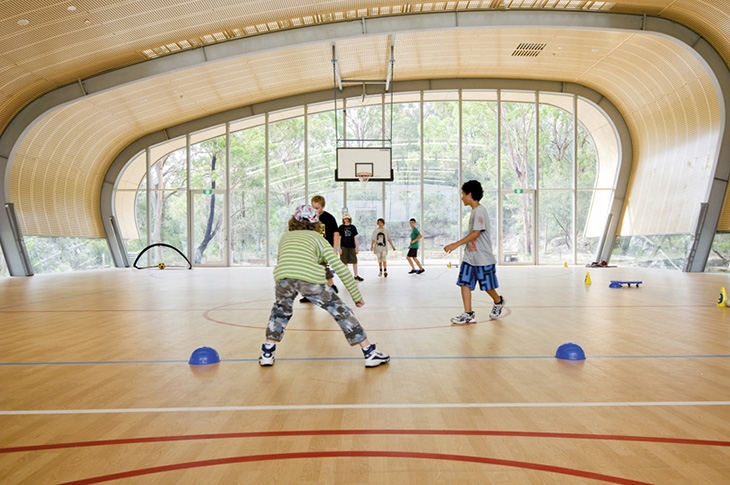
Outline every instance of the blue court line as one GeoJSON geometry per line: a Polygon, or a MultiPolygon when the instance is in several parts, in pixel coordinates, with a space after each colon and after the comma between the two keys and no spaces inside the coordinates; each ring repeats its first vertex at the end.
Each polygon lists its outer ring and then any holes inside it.
{"type": "MultiPolygon", "coordinates": [[[[117,361],[59,361],[37,362],[0,362],[0,366],[28,366],[51,365],[115,365],[148,364],[189,363],[188,359],[182,360],[139,360],[117,361]]],[[[539,359],[557,359],[553,354],[543,356],[402,356],[392,357],[392,360],[513,360],[526,359],[530,360],[539,359]]],[[[730,358],[730,354],[704,355],[642,355],[588,356],[586,360],[599,359],[725,359],[730,358]]],[[[362,357],[325,357],[315,358],[311,357],[293,358],[277,358],[276,361],[361,361],[362,357]]],[[[221,362],[257,362],[259,358],[244,358],[242,359],[221,359],[221,362]]]]}

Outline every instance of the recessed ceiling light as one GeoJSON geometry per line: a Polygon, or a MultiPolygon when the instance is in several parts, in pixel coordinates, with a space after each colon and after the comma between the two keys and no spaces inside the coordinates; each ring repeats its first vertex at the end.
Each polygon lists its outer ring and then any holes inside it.
{"type": "Polygon", "coordinates": [[[17,24],[21,26],[26,26],[30,24],[29,20],[25,19],[21,19],[17,21],[17,24]]]}
{"type": "Polygon", "coordinates": [[[71,5],[67,7],[67,10],[72,12],[76,10],[76,7],[72,5],[71,5]]]}

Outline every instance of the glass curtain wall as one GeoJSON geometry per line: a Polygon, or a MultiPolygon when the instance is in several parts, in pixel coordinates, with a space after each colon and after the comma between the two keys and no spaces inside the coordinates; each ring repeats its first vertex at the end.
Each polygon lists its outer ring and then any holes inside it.
{"type": "MultiPolygon", "coordinates": [[[[461,181],[477,180],[481,182],[484,192],[483,198],[480,202],[488,211],[492,233],[492,244],[498,261],[503,261],[499,256],[501,249],[499,224],[502,215],[498,214],[499,160],[499,104],[497,91],[463,91],[462,96],[461,181]]],[[[467,229],[470,211],[460,208],[462,232],[467,229]]],[[[457,196],[460,196],[460,184],[457,188],[457,196]]],[[[457,199],[461,207],[460,199],[457,199]]]]}
{"type": "Polygon", "coordinates": [[[495,248],[500,264],[584,264],[592,261],[605,227],[618,165],[618,151],[610,149],[599,157],[600,150],[583,118],[594,119],[598,110],[580,97],[562,94],[495,90],[455,90],[402,93],[337,100],[337,117],[332,102],[298,107],[232,122],[153,147],[128,166],[121,178],[127,182],[118,192],[115,207],[131,259],[146,244],[161,242],[173,245],[190,256],[196,265],[274,265],[278,242],[295,207],[317,194],[326,197],[326,209],[339,220],[347,210],[360,234],[360,258],[365,264],[374,259],[368,250],[377,218],[383,217],[397,247],[392,264],[405,264],[410,218],[415,218],[424,237],[420,256],[425,263],[458,261],[459,254],[445,255],[443,245],[460,238],[467,226],[470,211],[460,201],[460,185],[471,178],[480,181],[486,191],[481,202],[489,211],[495,248]],[[391,146],[393,182],[335,182],[334,177],[337,145],[335,121],[345,147],[391,146]],[[131,197],[130,174],[139,174],[135,197],[131,197]],[[119,200],[134,200],[134,210],[124,210],[119,200]]]}
{"type": "MultiPolygon", "coordinates": [[[[359,253],[358,258],[359,264],[370,261],[376,261],[374,254],[369,251],[372,231],[377,227],[376,221],[379,217],[383,217],[383,182],[373,182],[364,183],[360,182],[344,182],[344,196],[346,203],[339,213],[333,213],[340,224],[342,213],[348,212],[352,218],[352,224],[357,228],[359,253]]],[[[385,105],[385,99],[382,95],[356,99],[344,99],[344,108],[342,115],[344,126],[344,146],[350,148],[382,147],[386,145],[385,140],[387,136],[384,117],[386,110],[390,114],[389,105],[385,105]]]]}
{"type": "MultiPolygon", "coordinates": [[[[336,151],[337,143],[333,134],[333,128],[335,124],[335,114],[332,110],[332,103],[308,107],[307,124],[307,194],[306,201],[309,202],[314,195],[322,195],[325,199],[325,209],[332,214],[339,222],[341,214],[340,210],[343,206],[343,192],[342,183],[336,182],[333,173],[333,169],[336,165],[336,151]]],[[[342,132],[342,120],[338,118],[340,125],[338,132],[342,132]]]]}
{"type": "MultiPolygon", "coordinates": [[[[23,241],[34,273],[54,273],[109,268],[113,267],[108,245],[105,239],[101,238],[64,237],[24,236],[23,241]]],[[[3,274],[4,262],[0,266],[0,275],[3,274]]]]}
{"type": "Polygon", "coordinates": [[[575,134],[574,97],[540,93],[538,106],[537,183],[539,188],[537,202],[537,239],[539,260],[540,264],[559,264],[565,262],[574,263],[575,229],[575,190],[575,134]]]}
{"type": "Polygon", "coordinates": [[[228,205],[226,201],[226,192],[228,167],[227,162],[227,140],[225,127],[217,127],[213,129],[191,135],[189,153],[189,181],[190,207],[189,236],[192,243],[192,262],[196,265],[223,265],[227,263],[228,247],[228,233],[226,211],[228,205]]]}
{"type": "Polygon", "coordinates": [[[302,109],[284,113],[278,113],[269,116],[267,135],[268,181],[267,186],[269,187],[268,200],[269,215],[268,219],[269,239],[269,261],[275,261],[280,236],[287,231],[288,222],[297,206],[305,202],[306,198],[305,176],[307,169],[305,162],[305,119],[302,109]]]}
{"type": "Polygon", "coordinates": [[[536,182],[537,124],[537,109],[536,102],[537,92],[518,92],[502,91],[500,102],[500,167],[499,174],[501,178],[499,203],[501,207],[501,216],[500,261],[507,263],[536,264],[535,243],[536,182]]]}
{"type": "Polygon", "coordinates": [[[235,266],[248,265],[266,265],[267,243],[267,228],[266,205],[267,197],[266,142],[265,117],[262,116],[231,124],[229,137],[230,153],[229,186],[229,196],[230,210],[229,214],[230,238],[230,264],[235,266]]]}
{"type": "Polygon", "coordinates": [[[384,218],[396,248],[395,252],[400,260],[404,259],[408,251],[410,233],[409,218],[421,219],[421,183],[422,178],[421,155],[421,135],[422,119],[421,110],[422,106],[421,93],[396,94],[394,101],[392,123],[393,128],[392,145],[392,159],[391,164],[394,171],[394,181],[389,183],[385,184],[385,214],[384,218]]]}
{"type": "Polygon", "coordinates": [[[0,247],[0,276],[9,276],[9,271],[7,267],[4,255],[2,249],[2,247],[0,247]]]}
{"type": "Polygon", "coordinates": [[[730,233],[722,233],[718,232],[714,237],[710,256],[708,259],[706,266],[705,271],[725,273],[730,271],[730,233]]]}
{"type": "Polygon", "coordinates": [[[460,111],[459,92],[424,92],[423,115],[423,186],[422,190],[423,212],[419,224],[423,237],[421,247],[422,261],[453,259],[455,255],[446,255],[443,250],[444,245],[460,239],[459,216],[461,207],[459,171],[460,161],[460,111]]]}
{"type": "MultiPolygon", "coordinates": [[[[184,143],[170,143],[171,151],[159,150],[151,150],[157,156],[154,163],[147,164],[147,171],[141,180],[136,195],[133,215],[137,230],[131,235],[129,230],[122,231],[125,238],[130,234],[127,250],[131,261],[135,261],[137,257],[147,246],[157,243],[168,244],[178,249],[185,255],[188,251],[188,223],[187,184],[188,176],[186,138],[184,143]]],[[[149,266],[163,262],[162,247],[157,246],[143,254],[144,258],[138,262],[138,266],[149,266]]],[[[117,218],[124,223],[122,228],[129,228],[128,218],[132,216],[132,212],[125,207],[121,207],[116,203],[117,218]]],[[[153,158],[148,156],[138,159],[139,164],[145,163],[153,158]]],[[[137,172],[136,167],[130,166],[130,170],[137,172]]],[[[125,193],[125,200],[130,200],[125,193]]]]}

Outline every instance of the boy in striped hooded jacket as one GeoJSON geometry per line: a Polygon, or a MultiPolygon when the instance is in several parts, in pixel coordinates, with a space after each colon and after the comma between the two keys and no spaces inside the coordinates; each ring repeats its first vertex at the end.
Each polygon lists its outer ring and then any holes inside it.
{"type": "Polygon", "coordinates": [[[366,367],[375,367],[389,362],[390,356],[376,349],[376,345],[370,343],[364,330],[352,311],[338,296],[332,287],[327,284],[323,263],[329,264],[340,276],[357,307],[363,307],[364,301],[352,274],[345,267],[325,238],[321,237],[318,211],[309,205],[300,205],[288,224],[289,231],[282,236],[279,242],[277,264],[274,270],[275,290],[276,300],[273,305],[266,331],[266,341],[262,346],[259,362],[261,366],[270,366],[274,364],[274,355],[276,344],[282,340],[285,329],[293,314],[293,303],[298,294],[329,312],[341,328],[350,346],[359,345],[362,350],[366,367]]]}

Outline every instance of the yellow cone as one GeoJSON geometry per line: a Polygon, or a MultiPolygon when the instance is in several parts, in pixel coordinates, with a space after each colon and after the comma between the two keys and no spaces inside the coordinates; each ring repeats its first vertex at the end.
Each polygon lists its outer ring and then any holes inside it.
{"type": "Polygon", "coordinates": [[[591,279],[589,272],[587,272],[585,278],[584,282],[586,285],[590,285],[592,284],[591,279]]]}
{"type": "Polygon", "coordinates": [[[566,268],[570,267],[569,266],[567,261],[565,261],[564,266],[566,268]]]}
{"type": "Polygon", "coordinates": [[[717,303],[719,307],[727,307],[727,295],[726,291],[724,287],[721,287],[720,292],[717,303]]]}

